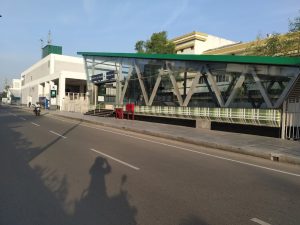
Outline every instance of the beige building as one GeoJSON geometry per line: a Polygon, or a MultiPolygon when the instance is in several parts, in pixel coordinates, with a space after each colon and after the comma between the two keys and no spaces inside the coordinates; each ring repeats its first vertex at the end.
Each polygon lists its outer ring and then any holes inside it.
{"type": "Polygon", "coordinates": [[[219,37],[200,32],[198,32],[194,31],[194,32],[189,33],[175,38],[170,40],[171,41],[176,45],[175,49],[177,54],[202,54],[206,51],[210,49],[216,48],[228,45],[236,44],[236,42],[219,37]]]}

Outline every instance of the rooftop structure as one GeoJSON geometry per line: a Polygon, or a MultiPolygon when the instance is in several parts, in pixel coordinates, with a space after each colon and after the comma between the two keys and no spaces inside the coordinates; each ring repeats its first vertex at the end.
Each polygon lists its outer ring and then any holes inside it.
{"type": "Polygon", "coordinates": [[[172,41],[175,45],[175,49],[177,54],[203,54],[203,52],[209,49],[220,47],[222,46],[236,43],[236,42],[219,37],[200,32],[195,31],[190,33],[174,38],[169,41],[172,41]]]}

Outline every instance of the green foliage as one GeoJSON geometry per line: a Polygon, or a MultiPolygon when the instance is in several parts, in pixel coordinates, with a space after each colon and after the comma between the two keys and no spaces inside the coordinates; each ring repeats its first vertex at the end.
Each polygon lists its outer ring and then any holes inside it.
{"type": "Polygon", "coordinates": [[[263,40],[258,40],[252,43],[245,51],[245,55],[266,56],[292,56],[299,55],[299,47],[298,45],[300,32],[297,32],[293,33],[288,33],[284,35],[281,35],[277,33],[274,33],[267,38],[263,40]]]}
{"type": "Polygon", "coordinates": [[[282,48],[284,47],[283,44],[279,38],[279,34],[277,33],[273,33],[266,41],[263,51],[264,49],[263,54],[267,56],[273,56],[277,54],[278,53],[280,53],[282,48]]]}
{"type": "Polygon", "coordinates": [[[266,39],[262,39],[261,37],[256,38],[258,39],[245,49],[245,55],[269,56],[300,56],[300,15],[292,20],[289,21],[289,33],[282,35],[278,33],[274,33],[266,39]]]}
{"type": "Polygon", "coordinates": [[[4,86],[3,91],[1,96],[2,98],[6,98],[7,96],[8,89],[11,87],[8,85],[8,80],[6,77],[4,81],[4,86]]]}
{"type": "Polygon", "coordinates": [[[246,55],[271,56],[273,56],[281,52],[282,47],[283,47],[278,33],[273,33],[271,36],[264,40],[258,40],[251,45],[247,50],[246,48],[246,55]]]}
{"type": "MultiPolygon", "coordinates": [[[[289,31],[291,32],[295,32],[300,31],[300,16],[299,16],[295,18],[291,21],[290,19],[289,24],[289,31]]],[[[300,14],[300,9],[299,12],[300,14]]]]}
{"type": "Polygon", "coordinates": [[[139,53],[143,53],[154,54],[152,53],[159,54],[171,54],[175,53],[175,44],[167,40],[167,32],[165,31],[161,31],[163,32],[153,33],[152,35],[150,39],[151,40],[143,41],[141,40],[136,42],[135,46],[135,50],[139,53]]]}
{"type": "Polygon", "coordinates": [[[138,53],[145,53],[145,42],[141,40],[139,41],[137,41],[135,45],[135,49],[137,52],[138,53]]]}
{"type": "Polygon", "coordinates": [[[1,95],[2,98],[7,98],[7,92],[3,91],[1,95]]]}

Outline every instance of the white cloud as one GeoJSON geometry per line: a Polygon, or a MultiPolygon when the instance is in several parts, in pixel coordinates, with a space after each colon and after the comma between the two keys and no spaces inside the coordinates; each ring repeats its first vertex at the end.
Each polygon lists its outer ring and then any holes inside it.
{"type": "MultiPolygon", "coordinates": [[[[164,23],[161,28],[161,30],[165,30],[165,29],[176,21],[179,16],[181,16],[181,14],[185,11],[188,6],[189,2],[189,0],[184,0],[179,2],[181,3],[174,9],[170,9],[171,12],[172,10],[172,14],[167,19],[164,23]]],[[[172,5],[174,5],[173,3],[172,5]]]]}

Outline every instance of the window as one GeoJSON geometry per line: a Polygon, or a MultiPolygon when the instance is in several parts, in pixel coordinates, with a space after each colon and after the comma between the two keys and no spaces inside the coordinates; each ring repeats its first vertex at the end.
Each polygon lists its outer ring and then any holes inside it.
{"type": "Polygon", "coordinates": [[[199,80],[199,84],[204,84],[205,82],[204,81],[204,77],[202,75],[199,80]]]}
{"type": "Polygon", "coordinates": [[[216,81],[217,83],[224,82],[229,82],[229,76],[225,75],[217,75],[216,77],[216,81]]]}

